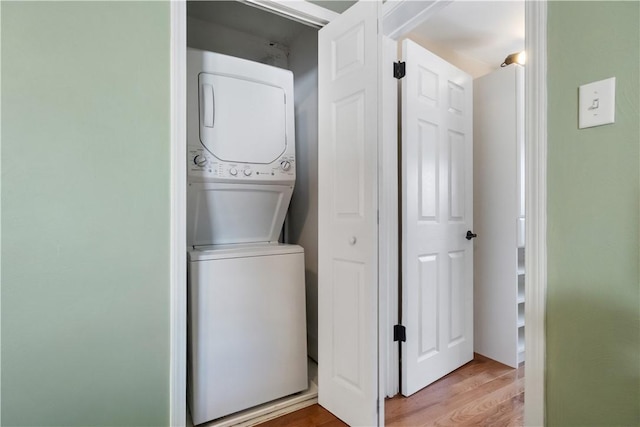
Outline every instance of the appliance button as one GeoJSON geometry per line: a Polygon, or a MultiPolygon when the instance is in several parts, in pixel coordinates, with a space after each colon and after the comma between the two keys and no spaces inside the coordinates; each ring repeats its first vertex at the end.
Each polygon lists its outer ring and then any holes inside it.
{"type": "Polygon", "coordinates": [[[282,170],[287,171],[291,168],[291,163],[289,161],[285,160],[283,160],[280,164],[282,170]]]}
{"type": "Polygon", "coordinates": [[[235,176],[237,175],[237,169],[232,167],[229,171],[230,175],[235,176]]]}
{"type": "Polygon", "coordinates": [[[248,177],[252,175],[252,171],[249,169],[245,169],[244,171],[244,175],[248,177]]]}

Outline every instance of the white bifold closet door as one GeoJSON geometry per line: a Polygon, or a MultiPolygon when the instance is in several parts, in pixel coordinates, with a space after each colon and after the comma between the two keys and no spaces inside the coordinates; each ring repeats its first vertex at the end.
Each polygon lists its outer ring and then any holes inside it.
{"type": "Polygon", "coordinates": [[[318,277],[319,357],[319,403],[351,426],[373,426],[379,423],[377,406],[378,390],[378,234],[377,226],[379,88],[378,73],[379,48],[378,23],[380,5],[378,1],[359,2],[319,31],[319,272],[318,277]]]}
{"type": "Polygon", "coordinates": [[[403,395],[408,396],[473,359],[473,242],[465,238],[467,231],[473,231],[472,194],[472,80],[470,76],[411,41],[405,40],[402,47],[403,59],[406,63],[406,76],[401,80],[402,94],[402,323],[406,328],[406,342],[402,343],[401,391],[403,395]]]}

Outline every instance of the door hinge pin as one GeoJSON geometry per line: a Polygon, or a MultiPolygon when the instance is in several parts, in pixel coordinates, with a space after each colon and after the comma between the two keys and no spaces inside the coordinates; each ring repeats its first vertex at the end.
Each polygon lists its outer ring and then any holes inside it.
{"type": "Polygon", "coordinates": [[[406,76],[406,62],[402,62],[398,61],[400,62],[394,62],[394,76],[396,79],[400,79],[406,76]]]}
{"type": "Polygon", "coordinates": [[[394,342],[398,341],[402,342],[406,342],[406,327],[398,324],[399,325],[394,325],[393,334],[394,342]]]}

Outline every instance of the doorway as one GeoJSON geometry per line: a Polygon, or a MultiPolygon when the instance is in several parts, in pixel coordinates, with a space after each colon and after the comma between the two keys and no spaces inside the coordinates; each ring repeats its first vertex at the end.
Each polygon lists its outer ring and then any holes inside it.
{"type": "MultiPolygon", "coordinates": [[[[526,378],[525,390],[527,395],[525,407],[525,424],[530,425],[542,425],[544,421],[544,379],[545,347],[544,324],[546,281],[546,170],[547,141],[546,136],[546,39],[547,9],[546,2],[527,2],[525,4],[525,17],[526,25],[525,48],[529,56],[525,78],[526,105],[525,111],[526,193],[527,219],[525,233],[527,247],[525,258],[527,268],[526,287],[526,305],[525,316],[527,331],[525,339],[527,351],[526,378]]],[[[396,18],[393,25],[385,29],[385,34],[397,38],[398,34],[405,33],[425,17],[408,8],[397,13],[391,7],[384,16],[396,18]]],[[[398,353],[393,346],[382,347],[383,363],[386,369],[382,374],[386,381],[385,393],[392,396],[399,390],[397,372],[390,367],[397,366],[398,353]]],[[[393,336],[393,326],[398,320],[397,313],[385,310],[382,306],[380,334],[382,340],[393,336]]],[[[397,301],[397,292],[390,281],[386,281],[382,273],[380,301],[397,301]]],[[[381,189],[385,200],[397,200],[397,194],[381,189]]],[[[394,227],[384,220],[381,211],[381,230],[394,227]]],[[[389,94],[388,86],[395,91],[393,83],[385,85],[389,94]]],[[[397,58],[388,53],[386,58],[397,58]]],[[[395,55],[395,50],[393,45],[390,52],[395,55]]]]}
{"type": "MultiPolygon", "coordinates": [[[[506,79],[499,67],[505,57],[510,53],[524,51],[524,2],[493,3],[489,2],[454,2],[419,25],[407,35],[402,37],[410,39],[425,47],[469,74],[479,82],[478,86],[486,86],[485,79],[478,79],[491,73],[498,74],[497,80],[506,79]]],[[[520,101],[517,107],[514,102],[510,107],[512,112],[517,111],[517,117],[513,115],[509,128],[513,130],[513,137],[509,148],[513,155],[513,161],[504,168],[499,161],[494,161],[490,157],[487,161],[484,145],[491,141],[487,141],[486,132],[480,132],[475,136],[478,140],[480,156],[475,156],[474,169],[479,171],[499,169],[507,169],[512,175],[513,189],[519,188],[510,197],[519,199],[517,203],[513,199],[513,206],[509,208],[509,212],[515,217],[509,220],[509,229],[512,240],[508,258],[508,262],[513,261],[511,271],[513,278],[510,289],[506,293],[513,296],[513,301],[501,303],[498,299],[492,300],[495,294],[491,295],[492,289],[485,290],[486,284],[478,281],[481,286],[476,288],[476,325],[486,330],[492,330],[491,321],[495,324],[501,322],[495,320],[487,321],[487,312],[496,311],[508,311],[512,316],[510,329],[502,335],[511,335],[506,339],[501,339],[510,345],[509,354],[514,356],[507,359],[495,356],[495,352],[491,353],[491,347],[497,347],[494,343],[485,344],[489,339],[485,336],[492,335],[476,328],[476,337],[480,336],[478,351],[489,356],[515,367],[524,356],[523,346],[524,342],[524,303],[523,282],[524,276],[518,267],[522,268],[524,259],[524,227],[523,221],[517,222],[524,217],[524,106],[522,98],[523,89],[518,94],[520,101]],[[517,243],[516,234],[522,237],[517,243]],[[519,233],[515,233],[517,226],[520,226],[519,233]],[[520,162],[516,160],[516,151],[518,154],[520,162]],[[516,215],[516,204],[519,210],[516,215]]],[[[402,305],[403,310],[413,310],[409,315],[413,330],[420,329],[421,336],[414,335],[414,348],[416,341],[420,341],[422,348],[417,350],[413,348],[409,349],[403,343],[403,364],[412,363],[410,358],[415,356],[422,362],[442,354],[434,340],[438,334],[444,335],[451,332],[445,324],[444,330],[436,330],[428,331],[433,324],[450,322],[449,329],[456,328],[456,322],[459,329],[463,319],[460,315],[462,308],[458,312],[457,320],[454,312],[447,317],[428,319],[422,324],[415,325],[416,320],[410,317],[419,318],[420,309],[429,313],[444,311],[447,307],[430,307],[419,306],[414,308],[412,300],[417,300],[421,294],[431,292],[431,299],[443,299],[443,296],[438,294],[438,290],[430,288],[421,283],[422,288],[407,294],[407,288],[402,291],[405,297],[405,301],[402,305]],[[413,298],[406,298],[407,295],[413,295],[413,298]]],[[[447,263],[439,259],[437,254],[428,257],[429,250],[423,248],[414,254],[416,249],[402,244],[402,252],[402,263],[407,263],[406,256],[419,255],[420,265],[415,268],[419,270],[414,275],[411,269],[406,270],[406,264],[403,269],[403,280],[418,280],[421,273],[433,273],[433,282],[442,275],[441,271],[446,269],[447,263]],[[408,277],[411,273],[415,277],[408,277]]],[[[487,211],[494,209],[499,209],[498,204],[490,209],[486,208],[486,203],[474,203],[477,210],[483,211],[482,220],[479,225],[481,246],[480,254],[476,253],[476,264],[480,259],[483,264],[487,263],[487,257],[486,242],[490,240],[494,241],[496,236],[487,224],[487,211]]],[[[432,176],[427,182],[431,182],[434,187],[430,193],[428,188],[419,188],[420,194],[414,194],[414,198],[421,199],[421,206],[413,209],[422,209],[423,219],[418,218],[418,222],[423,224],[431,219],[436,222],[438,205],[437,201],[430,205],[425,205],[424,199],[437,193],[438,176],[432,176]]],[[[462,204],[460,194],[464,194],[464,188],[458,192],[457,200],[442,199],[440,205],[449,203],[450,212],[445,209],[440,215],[450,217],[450,223],[459,223],[464,218],[471,215],[468,211],[462,212],[462,204]],[[457,205],[459,213],[453,212],[457,205]]],[[[418,69],[411,69],[414,74],[424,72],[417,84],[424,95],[428,85],[437,79],[427,64],[418,69]]],[[[468,338],[469,331],[460,329],[459,335],[452,334],[448,344],[440,342],[440,347],[450,348],[452,343],[458,344],[468,338]]],[[[462,265],[466,251],[455,250],[439,258],[451,257],[450,264],[457,262],[462,265]]],[[[440,174],[440,182],[450,179],[448,191],[456,191],[451,183],[457,178],[461,179],[464,175],[458,167],[458,177],[446,172],[440,174]]],[[[475,114],[476,128],[496,127],[493,123],[487,122],[483,114],[475,114]]],[[[481,187],[483,199],[487,199],[486,194],[492,191],[486,191],[487,184],[481,172],[474,177],[478,183],[477,187],[481,187]]],[[[406,384],[402,384],[403,394],[411,393],[432,381],[432,379],[407,388],[406,384]]],[[[455,138],[448,142],[455,147],[464,145],[464,140],[460,131],[454,131],[455,138]]],[[[460,82],[450,83],[448,103],[452,101],[451,96],[452,90],[462,93],[460,82]]],[[[430,125],[429,120],[421,122],[419,132],[428,132],[430,128],[437,129],[437,125],[430,125]]],[[[437,95],[427,95],[423,99],[422,105],[430,102],[437,103],[437,95]]],[[[438,366],[441,373],[431,377],[435,379],[453,368],[446,366],[438,366]]],[[[422,163],[430,160],[424,154],[417,151],[406,156],[411,160],[411,156],[422,155],[422,163]]],[[[407,235],[406,240],[412,240],[415,232],[407,234],[404,226],[400,239],[407,235]]],[[[482,113],[490,107],[475,103],[474,108],[482,113]]],[[[399,390],[398,386],[387,388],[387,395],[391,395],[399,390]]],[[[465,358],[456,367],[472,357],[472,350],[467,350],[465,358]]],[[[397,384],[396,379],[390,374],[388,380],[390,384],[397,384]]],[[[455,288],[452,295],[444,296],[445,301],[456,297],[455,288]]],[[[407,95],[403,93],[403,108],[407,108],[407,95]]],[[[523,88],[523,80],[519,69],[519,87],[523,88]]],[[[405,371],[403,381],[413,380],[405,371]]],[[[467,238],[475,237],[471,230],[467,230],[467,238]]],[[[449,111],[458,111],[458,106],[449,106],[449,111]]],[[[458,299],[464,289],[459,283],[458,299]]],[[[442,90],[440,96],[444,100],[447,94],[442,90]]],[[[446,169],[448,159],[439,168],[446,169]]],[[[454,150],[444,145],[440,150],[454,150]]],[[[392,353],[389,359],[393,360],[397,355],[392,353]]],[[[484,101],[492,101],[485,94],[484,101]]],[[[451,270],[451,277],[455,278],[455,271],[451,270]]],[[[431,169],[438,169],[438,165],[434,164],[431,169]]],[[[455,280],[444,278],[454,284],[455,280]]],[[[432,154],[437,155],[437,146],[432,154]]],[[[405,213],[400,217],[406,221],[405,213]]],[[[465,310],[470,310],[469,306],[465,304],[465,310]]],[[[467,222],[473,225],[473,218],[467,222]]],[[[462,271],[468,270],[462,269],[458,276],[463,275],[462,271]]],[[[452,136],[443,135],[441,139],[452,136]]],[[[448,154],[455,155],[455,150],[448,154]]],[[[415,373],[417,368],[410,368],[415,373]]],[[[471,333],[471,340],[473,340],[473,330],[471,333]]],[[[394,362],[390,362],[388,366],[392,366],[394,362]]],[[[486,283],[486,278],[482,277],[486,283]]]]}

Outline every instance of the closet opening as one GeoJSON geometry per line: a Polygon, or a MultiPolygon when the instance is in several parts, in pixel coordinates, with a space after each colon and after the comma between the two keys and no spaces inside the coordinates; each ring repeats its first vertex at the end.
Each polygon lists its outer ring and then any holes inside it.
{"type": "Polygon", "coordinates": [[[317,248],[318,28],[239,1],[187,1],[187,126],[191,127],[187,132],[187,211],[188,287],[187,424],[211,426],[253,425],[317,403],[317,248]],[[216,254],[239,265],[233,268],[230,261],[211,271],[210,275],[232,281],[231,285],[204,305],[206,288],[194,285],[206,275],[199,266],[202,254],[212,248],[216,254]],[[290,364],[283,373],[271,372],[283,367],[273,358],[294,357],[290,363],[300,365],[300,357],[278,350],[297,340],[298,351],[303,348],[306,376],[303,386],[283,386],[284,383],[300,382],[299,378],[289,378],[290,364]],[[214,347],[221,348],[235,360],[224,361],[229,372],[210,373],[205,361],[195,362],[194,353],[225,358],[214,347]],[[256,254],[233,255],[255,241],[263,241],[270,255],[261,267],[256,254]],[[204,315],[217,299],[224,298],[232,320],[204,315]],[[282,89],[277,80],[268,80],[268,74],[277,72],[285,69],[292,77],[292,92],[282,89]],[[219,320],[234,330],[234,336],[225,335],[224,327],[215,326],[218,332],[203,336],[201,331],[219,320]],[[203,184],[207,171],[229,181],[203,184]],[[268,330],[258,329],[278,316],[282,318],[278,326],[268,330]],[[195,253],[202,234],[212,237],[202,251],[195,253]],[[233,193],[238,177],[244,179],[241,197],[233,193]],[[261,222],[277,229],[258,237],[261,222]],[[273,109],[291,108],[292,115],[274,116],[273,109]],[[198,119],[204,114],[211,119],[197,133],[198,119]],[[269,137],[271,131],[277,141],[271,151],[265,148],[269,137]],[[222,148],[225,138],[236,138],[235,147],[222,148]],[[200,383],[215,377],[225,387],[200,383]],[[210,64],[227,62],[233,68],[215,69],[210,64]],[[235,76],[236,67],[258,70],[235,76]],[[236,109],[241,118],[231,119],[224,113],[236,109]],[[273,290],[253,288],[247,282],[260,282],[259,287],[272,286],[273,290]],[[259,179],[273,180],[266,192],[259,179]],[[297,257],[290,262],[277,263],[285,256],[297,257]],[[288,281],[292,282],[286,290],[275,286],[288,281]],[[255,389],[263,390],[262,394],[248,399],[255,389]],[[234,129],[224,129],[224,123],[233,123],[234,129]],[[289,248],[302,248],[293,255],[289,248]],[[214,401],[209,408],[203,401],[214,401]],[[246,322],[244,329],[234,326],[246,322]],[[237,295],[229,296],[243,285],[237,295]],[[275,194],[273,200],[264,194],[275,194]],[[286,252],[273,254],[279,248],[286,252]],[[229,92],[236,85],[238,92],[229,92]],[[282,120],[282,126],[273,123],[282,120]]]}

